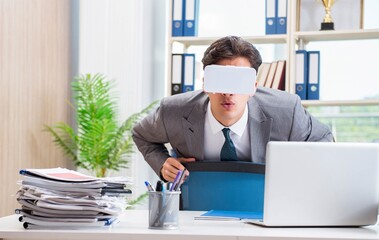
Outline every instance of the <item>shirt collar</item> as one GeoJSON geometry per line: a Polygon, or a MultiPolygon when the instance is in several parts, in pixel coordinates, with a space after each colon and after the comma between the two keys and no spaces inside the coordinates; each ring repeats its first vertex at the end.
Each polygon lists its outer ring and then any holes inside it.
{"type": "MultiPolygon", "coordinates": [[[[240,136],[242,136],[246,128],[248,120],[248,109],[247,104],[244,111],[244,112],[241,118],[234,124],[228,127],[232,130],[231,131],[240,136]]],[[[209,101],[206,114],[206,120],[209,124],[211,128],[212,133],[215,134],[221,131],[226,126],[224,126],[216,120],[211,111],[211,104],[209,101]]]]}

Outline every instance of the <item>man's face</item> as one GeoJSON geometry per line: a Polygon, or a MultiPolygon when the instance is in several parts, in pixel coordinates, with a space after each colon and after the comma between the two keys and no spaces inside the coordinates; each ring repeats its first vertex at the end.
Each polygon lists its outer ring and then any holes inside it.
{"type": "MultiPolygon", "coordinates": [[[[209,99],[210,99],[211,109],[213,115],[222,125],[227,126],[231,126],[241,118],[244,112],[247,102],[251,95],[237,94],[208,93],[209,99]]],[[[250,62],[246,58],[242,57],[238,57],[233,59],[224,59],[217,62],[217,65],[224,65],[246,67],[251,67],[250,62]]]]}

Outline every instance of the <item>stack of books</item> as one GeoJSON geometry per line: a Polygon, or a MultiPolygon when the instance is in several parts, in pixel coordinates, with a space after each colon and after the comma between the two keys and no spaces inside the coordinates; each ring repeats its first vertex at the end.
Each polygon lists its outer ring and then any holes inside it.
{"type": "Polygon", "coordinates": [[[259,86],[276,89],[285,91],[285,85],[286,65],[286,61],[284,60],[278,60],[280,61],[276,61],[269,63],[262,63],[262,64],[259,68],[257,76],[257,81],[259,86]]]}
{"type": "Polygon", "coordinates": [[[57,228],[66,227],[73,228],[110,226],[116,222],[118,217],[127,206],[125,196],[132,192],[126,187],[132,182],[127,178],[97,178],[85,175],[78,172],[62,168],[52,168],[50,169],[31,169],[21,170],[19,174],[23,175],[23,179],[20,183],[21,187],[17,194],[17,201],[21,204],[21,208],[15,210],[16,213],[21,215],[19,219],[25,229],[36,228],[57,228]]]}

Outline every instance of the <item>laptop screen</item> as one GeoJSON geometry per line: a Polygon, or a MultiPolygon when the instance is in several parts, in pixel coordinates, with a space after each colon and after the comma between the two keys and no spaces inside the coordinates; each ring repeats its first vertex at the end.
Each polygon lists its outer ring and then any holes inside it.
{"type": "Polygon", "coordinates": [[[369,143],[293,142],[269,142],[267,146],[264,205],[264,221],[266,225],[279,226],[358,226],[375,224],[377,219],[379,195],[378,176],[379,144],[369,143]]]}

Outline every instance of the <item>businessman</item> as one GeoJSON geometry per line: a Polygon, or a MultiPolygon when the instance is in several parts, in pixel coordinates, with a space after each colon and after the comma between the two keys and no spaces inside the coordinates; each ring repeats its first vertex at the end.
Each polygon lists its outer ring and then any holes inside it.
{"type": "MultiPolygon", "coordinates": [[[[173,181],[178,171],[184,169],[182,163],[188,162],[209,160],[230,161],[248,161],[256,163],[265,163],[266,144],[270,141],[333,141],[333,137],[328,127],[322,124],[307,112],[302,106],[298,96],[286,92],[262,87],[258,87],[254,94],[240,94],[208,93],[204,91],[197,91],[174,95],[162,99],[159,107],[135,126],[132,132],[134,141],[148,163],[160,178],[166,181],[173,181]],[[165,145],[166,143],[170,144],[175,153],[175,157],[171,157],[165,145]]],[[[260,54],[254,46],[241,38],[234,36],[227,36],[212,43],[205,52],[202,61],[204,68],[209,65],[217,65],[247,67],[253,68],[257,71],[262,62],[260,54]]]]}

